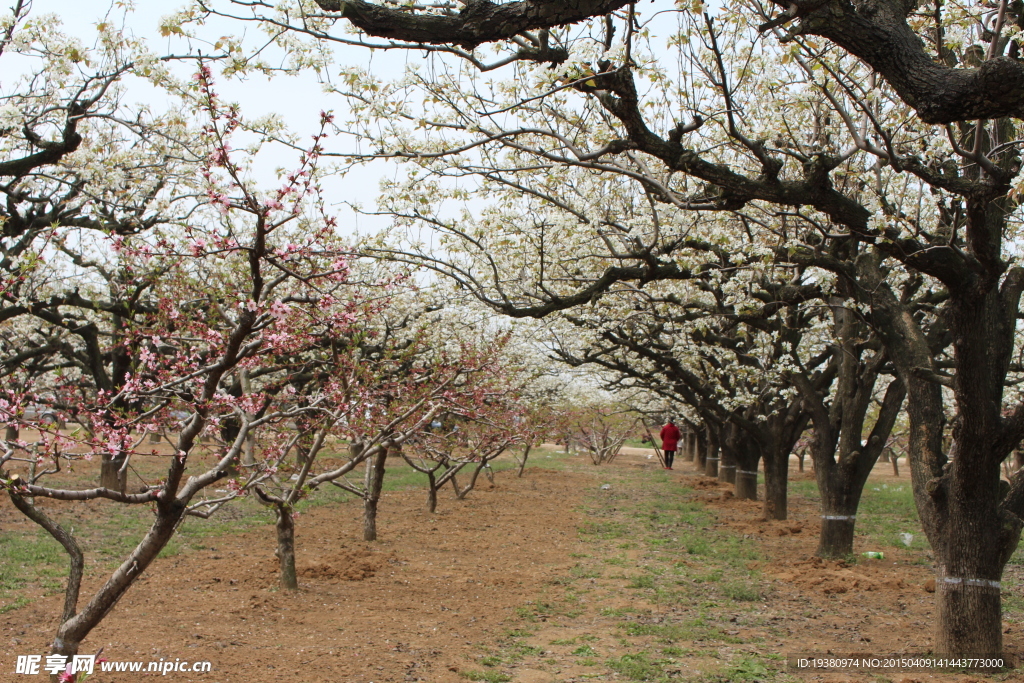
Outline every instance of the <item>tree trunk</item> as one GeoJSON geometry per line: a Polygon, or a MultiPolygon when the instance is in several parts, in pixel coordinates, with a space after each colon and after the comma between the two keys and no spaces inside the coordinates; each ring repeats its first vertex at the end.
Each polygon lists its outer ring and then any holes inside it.
{"type": "Polygon", "coordinates": [[[822,515],[818,549],[816,553],[817,557],[839,559],[848,557],[852,554],[856,516],[852,513],[848,514],[822,515]]]}
{"type": "Polygon", "coordinates": [[[437,504],[437,489],[436,478],[433,471],[427,471],[428,483],[428,495],[427,502],[428,512],[435,513],[437,504]]]}
{"type": "Polygon", "coordinates": [[[184,513],[186,503],[176,500],[163,505],[157,502],[157,515],[149,531],[82,610],[61,622],[51,648],[51,653],[72,656],[77,653],[81,642],[108,613],[166,545],[173,535],[184,513]]]}
{"type": "Polygon", "coordinates": [[[791,454],[810,421],[810,416],[805,407],[803,400],[793,400],[785,411],[780,411],[768,421],[765,431],[770,435],[770,447],[763,454],[765,477],[765,501],[764,508],[766,519],[784,520],[788,518],[788,478],[791,454]]]}
{"type": "Polygon", "coordinates": [[[520,464],[518,471],[518,477],[522,477],[532,445],[531,444],[527,444],[524,449],[520,464]]]}
{"type": "Polygon", "coordinates": [[[706,467],[706,460],[708,455],[714,448],[714,452],[717,452],[717,439],[715,439],[712,430],[709,428],[705,430],[703,443],[699,443],[698,447],[695,452],[694,462],[695,468],[698,472],[703,472],[706,467]]]}
{"type": "MultiPolygon", "coordinates": [[[[38,524],[63,546],[69,558],[69,568],[65,591],[65,599],[60,621],[62,625],[73,617],[76,611],[84,568],[84,556],[73,536],[61,526],[50,519],[43,510],[36,508],[28,497],[23,497],[9,489],[8,494],[13,504],[27,517],[38,524]]],[[[51,649],[51,654],[63,654],[69,659],[78,653],[80,640],[66,641],[56,638],[51,649]]],[[[53,683],[58,683],[58,676],[54,675],[50,677],[53,683]]]]}
{"type": "Polygon", "coordinates": [[[968,653],[987,656],[1002,654],[1002,631],[1000,582],[1005,563],[1015,547],[1020,534],[1020,520],[1004,516],[999,509],[1000,493],[998,461],[994,467],[978,468],[979,461],[992,460],[990,440],[980,440],[974,435],[964,434],[968,431],[962,422],[953,430],[957,433],[948,492],[933,484],[936,497],[945,499],[947,514],[945,526],[945,547],[936,553],[936,595],[938,602],[936,652],[944,654],[968,653]]]}
{"type": "Polygon", "coordinates": [[[113,454],[109,453],[103,453],[101,462],[100,485],[101,488],[106,488],[123,493],[126,491],[127,483],[127,471],[121,474],[120,469],[124,464],[126,455],[122,453],[113,454]]]}
{"type": "Polygon", "coordinates": [[[720,454],[721,460],[719,466],[719,471],[718,475],[719,481],[726,483],[735,484],[737,467],[731,444],[727,440],[722,445],[720,449],[720,454]]]}
{"type": "MultiPolygon", "coordinates": [[[[996,580],[963,578],[947,574],[941,566],[936,574],[936,596],[938,600],[937,636],[935,646],[936,653],[956,654],[968,652],[972,655],[989,656],[1002,654],[1002,631],[1000,582],[996,580]]],[[[977,557],[977,565],[990,564],[981,557],[977,557]]],[[[973,571],[980,571],[981,567],[977,566],[973,571]]]]}
{"type": "Polygon", "coordinates": [[[718,450],[713,455],[709,454],[705,461],[705,468],[704,472],[705,476],[716,478],[719,476],[719,463],[718,450]]]}
{"type": "Polygon", "coordinates": [[[816,468],[816,474],[821,495],[821,529],[818,548],[816,553],[818,557],[833,559],[845,558],[853,554],[853,547],[856,516],[863,488],[863,484],[858,477],[842,476],[841,468],[830,455],[829,462],[821,462],[816,468]]]}
{"type": "Polygon", "coordinates": [[[376,524],[377,512],[385,471],[385,464],[388,454],[388,448],[380,448],[378,454],[371,460],[367,461],[364,498],[364,541],[377,541],[377,531],[376,524]]]}
{"type": "Polygon", "coordinates": [[[718,477],[719,481],[735,485],[737,466],[737,460],[735,455],[735,451],[738,442],[737,439],[738,434],[735,425],[728,424],[721,430],[719,455],[720,457],[718,477]]]}
{"type": "Polygon", "coordinates": [[[757,478],[758,474],[756,470],[750,471],[737,469],[734,487],[734,494],[737,499],[757,500],[757,478]]]}
{"type": "Polygon", "coordinates": [[[1016,444],[1006,439],[1001,398],[1013,348],[1022,274],[1018,269],[1008,274],[1000,291],[1000,274],[1007,266],[990,240],[999,241],[1006,212],[1000,203],[970,196],[967,203],[967,234],[972,254],[978,256],[978,268],[966,272],[961,282],[951,283],[945,315],[957,365],[951,381],[957,412],[950,455],[943,448],[945,415],[941,385],[932,379],[934,363],[926,335],[893,291],[885,285],[876,263],[864,281],[871,293],[872,319],[908,391],[909,441],[908,459],[920,521],[935,554],[937,614],[934,652],[939,655],[993,656],[1002,653],[1001,603],[998,586],[1004,565],[1019,542],[1021,528],[1018,480],[1007,499],[1018,501],[1015,510],[1001,509],[999,465],[1016,444]]]}
{"type": "Polygon", "coordinates": [[[276,554],[279,560],[280,574],[280,584],[282,588],[289,590],[298,590],[295,556],[294,523],[291,505],[278,503],[276,507],[276,515],[277,545],[276,554]]]}
{"type": "Polygon", "coordinates": [[[747,500],[757,500],[757,470],[760,457],[760,446],[748,435],[737,430],[730,430],[729,441],[734,444],[732,450],[737,467],[734,485],[734,494],[736,498],[747,500]]]}
{"type": "Polygon", "coordinates": [[[764,458],[765,476],[765,484],[764,515],[766,519],[783,520],[787,519],[788,511],[787,489],[788,485],[788,458],[789,452],[788,447],[783,453],[777,450],[764,458]]]}
{"type": "Polygon", "coordinates": [[[486,460],[482,462],[475,468],[470,476],[470,482],[462,489],[457,489],[458,493],[456,497],[460,500],[464,500],[467,494],[475,488],[475,484],[481,471],[488,465],[486,460]]]}

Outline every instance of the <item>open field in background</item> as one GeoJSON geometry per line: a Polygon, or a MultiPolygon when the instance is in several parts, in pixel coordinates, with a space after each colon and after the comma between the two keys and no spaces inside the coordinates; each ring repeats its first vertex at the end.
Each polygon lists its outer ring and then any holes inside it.
{"type": "MultiPolygon", "coordinates": [[[[917,523],[908,474],[896,479],[889,464],[879,464],[867,488],[858,517],[857,552],[882,551],[885,560],[816,561],[817,495],[812,472],[792,472],[790,520],[775,523],[761,520],[760,502],[734,500],[729,487],[695,474],[689,462],[668,473],[632,449],[609,465],[594,467],[585,457],[534,449],[526,478],[516,479],[510,455],[498,460],[495,485],[484,480],[466,501],[456,501],[449,487],[440,494],[438,514],[426,514],[422,476],[398,461],[389,462],[377,544],[359,541],[361,502],[331,486],[300,505],[296,529],[301,591],[293,595],[276,589],[273,515],[250,499],[239,501],[210,520],[188,519],[169,548],[85,644],[86,653],[103,648],[110,659],[176,657],[211,660],[215,670],[196,681],[474,681],[540,683],[591,681],[936,681],[1019,680],[1012,674],[981,677],[950,674],[798,674],[786,668],[790,654],[927,653],[933,624],[930,551],[917,523]]],[[[66,562],[59,545],[22,518],[5,499],[0,504],[0,641],[11,654],[44,653],[52,636],[66,562]]],[[[145,506],[129,507],[103,502],[50,505],[58,519],[73,526],[87,556],[87,589],[103,577],[143,533],[150,515],[145,506]]],[[[1006,643],[1015,652],[1024,646],[1024,550],[1016,551],[1004,580],[1006,643]]],[[[139,462],[129,487],[160,477],[161,456],[139,462]]],[[[82,483],[93,482],[98,465],[90,462],[73,473],[82,483]]],[[[13,671],[13,656],[0,667],[13,671]]]]}

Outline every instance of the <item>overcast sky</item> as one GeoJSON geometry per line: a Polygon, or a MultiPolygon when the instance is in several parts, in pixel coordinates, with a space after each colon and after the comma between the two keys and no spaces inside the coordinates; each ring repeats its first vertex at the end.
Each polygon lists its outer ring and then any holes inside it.
{"type": "MultiPolygon", "coordinates": [[[[269,80],[263,76],[253,76],[244,81],[218,80],[216,87],[223,99],[239,103],[244,116],[252,118],[270,113],[280,114],[290,129],[305,136],[312,135],[318,128],[320,110],[335,110],[342,119],[343,98],[325,94],[312,71],[299,76],[279,76],[269,80]]],[[[398,165],[390,162],[377,162],[340,180],[325,183],[331,200],[335,204],[340,226],[345,233],[358,231],[364,234],[386,226],[388,221],[382,218],[358,216],[343,205],[347,201],[358,202],[367,210],[375,210],[380,177],[402,173],[398,165]]],[[[32,13],[54,12],[62,18],[66,30],[77,35],[89,46],[95,41],[94,25],[109,13],[119,22],[124,10],[111,8],[111,0],[33,0],[32,13]]],[[[127,29],[147,41],[153,51],[159,54],[185,54],[190,48],[180,38],[172,39],[159,36],[159,27],[162,17],[174,11],[182,4],[174,0],[168,3],[140,0],[129,15],[127,29]]],[[[421,55],[412,50],[370,51],[364,48],[336,46],[335,53],[343,63],[364,66],[372,65],[374,72],[386,77],[400,75],[408,61],[420,59],[421,55]]],[[[279,167],[290,168],[296,165],[295,153],[287,155],[263,155],[256,167],[258,180],[270,187],[277,183],[271,171],[279,167]]],[[[225,34],[258,34],[255,25],[222,20],[211,22],[202,29],[213,41],[225,34]]],[[[149,102],[157,111],[165,107],[158,92],[140,80],[129,81],[129,100],[149,102]]],[[[657,0],[642,7],[647,19],[652,19],[657,11],[672,9],[672,0],[657,0]]],[[[352,140],[334,138],[327,143],[331,150],[354,151],[352,140]]],[[[182,63],[182,69],[193,69],[195,65],[182,63]]]]}
{"type": "MultiPolygon", "coordinates": [[[[216,88],[224,100],[238,102],[244,115],[249,118],[275,113],[283,117],[290,129],[307,137],[318,130],[320,110],[340,110],[345,104],[341,97],[325,95],[314,74],[310,72],[299,76],[280,76],[270,79],[257,75],[244,81],[218,80],[216,88]]],[[[358,201],[366,210],[374,210],[380,175],[397,173],[396,164],[378,162],[365,170],[327,184],[330,196],[336,202],[340,225],[344,232],[367,232],[387,225],[386,219],[355,215],[343,205],[344,201],[358,201]]],[[[95,42],[94,26],[110,11],[110,0],[34,0],[32,14],[54,13],[60,16],[67,32],[77,35],[87,46],[95,42]]],[[[177,3],[150,2],[143,0],[129,16],[127,29],[147,42],[157,54],[184,53],[188,48],[180,39],[176,41],[159,36],[160,19],[175,10],[177,3]]],[[[396,76],[401,73],[403,60],[408,56],[373,54],[364,49],[352,48],[343,50],[342,55],[349,63],[367,65],[372,58],[375,68],[396,76]]],[[[296,166],[296,154],[282,154],[265,156],[258,162],[257,175],[261,182],[275,184],[272,169],[296,166]]],[[[159,92],[136,79],[128,81],[129,101],[146,102],[158,110],[166,106],[159,92]]],[[[222,25],[210,24],[206,29],[215,37],[231,32],[254,31],[255,26],[222,25]]],[[[352,142],[335,139],[329,143],[332,151],[352,142]]],[[[113,14],[120,20],[123,11],[115,9],[113,14]]],[[[182,65],[182,69],[193,69],[192,65],[182,65]]]]}

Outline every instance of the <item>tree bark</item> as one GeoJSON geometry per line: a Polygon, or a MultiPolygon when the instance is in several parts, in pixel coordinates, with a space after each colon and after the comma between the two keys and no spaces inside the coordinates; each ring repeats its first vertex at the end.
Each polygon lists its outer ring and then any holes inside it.
{"type": "Polygon", "coordinates": [[[718,476],[719,480],[724,483],[735,484],[737,467],[735,457],[732,450],[731,445],[726,438],[720,450],[721,459],[718,476]]]}
{"type": "Polygon", "coordinates": [[[428,491],[427,504],[428,512],[432,514],[436,512],[437,500],[437,489],[436,478],[432,470],[431,472],[427,472],[428,480],[428,491]]]}
{"type": "Polygon", "coordinates": [[[736,480],[737,462],[734,451],[738,444],[738,434],[736,425],[732,423],[728,423],[721,429],[720,444],[720,456],[719,471],[718,475],[719,481],[735,485],[736,480]]]}
{"type": "Polygon", "coordinates": [[[713,449],[717,452],[717,436],[712,429],[708,428],[704,430],[703,438],[698,440],[698,447],[695,452],[694,462],[695,468],[698,472],[703,472],[706,467],[706,460],[707,456],[713,449]]]}
{"type": "Polygon", "coordinates": [[[377,531],[376,522],[378,506],[385,472],[385,463],[388,456],[388,448],[381,448],[373,460],[368,460],[365,481],[364,506],[364,541],[377,541],[377,531]]]}
{"type": "MultiPolygon", "coordinates": [[[[845,303],[844,296],[829,301],[833,319],[835,347],[829,366],[835,377],[835,390],[829,391],[833,382],[815,384],[803,373],[792,373],[791,380],[801,393],[813,424],[813,436],[809,446],[821,500],[821,530],[817,555],[824,558],[842,558],[852,555],[856,516],[864,486],[875,464],[883,453],[900,411],[906,393],[902,380],[896,379],[889,383],[867,442],[861,440],[880,374],[888,359],[884,351],[876,350],[869,356],[867,340],[871,340],[872,332],[845,303]]],[[[840,291],[849,295],[848,283],[840,282],[840,291]]]]}
{"type": "Polygon", "coordinates": [[[730,435],[730,440],[733,444],[731,449],[734,454],[737,467],[734,485],[734,494],[736,498],[746,500],[757,500],[757,470],[760,457],[760,447],[749,435],[737,429],[732,429],[730,435]]]}
{"type": "Polygon", "coordinates": [[[518,471],[518,477],[521,478],[523,474],[532,445],[530,444],[526,444],[519,466],[518,471]]]}
{"type": "Polygon", "coordinates": [[[778,448],[770,450],[771,455],[764,456],[765,484],[764,515],[766,519],[783,520],[787,519],[788,513],[788,499],[787,494],[789,458],[789,448],[787,447],[781,453],[778,448]]]}
{"type": "Polygon", "coordinates": [[[751,471],[738,469],[736,475],[736,479],[734,487],[734,494],[737,499],[753,500],[757,500],[757,480],[758,474],[756,470],[751,471]]]}
{"type": "Polygon", "coordinates": [[[115,454],[107,453],[103,453],[101,461],[100,487],[110,489],[121,493],[125,493],[127,486],[127,470],[122,473],[121,470],[125,461],[125,453],[119,453],[115,454]]]}
{"type": "Polygon", "coordinates": [[[476,482],[481,471],[488,466],[489,460],[485,459],[480,462],[474,469],[471,475],[468,483],[465,487],[460,489],[457,486],[457,499],[464,500],[467,494],[475,488],[476,482]]]}
{"type": "Polygon", "coordinates": [[[719,458],[718,453],[721,451],[716,451],[713,455],[709,454],[705,461],[705,466],[704,475],[708,477],[718,478],[719,474],[719,458]]]}
{"type": "MultiPolygon", "coordinates": [[[[1002,652],[1001,606],[998,586],[1004,566],[1019,541],[1021,528],[1020,509],[1001,508],[999,464],[1016,444],[1006,438],[1001,414],[1003,385],[1013,349],[1013,336],[1020,294],[1021,273],[1008,274],[1001,290],[998,284],[998,249],[993,249],[986,233],[1001,234],[1001,207],[973,198],[968,201],[968,225],[974,253],[971,270],[944,277],[951,290],[946,316],[958,368],[951,382],[958,411],[949,458],[943,449],[944,415],[941,389],[926,339],[916,321],[882,280],[876,267],[866,282],[871,293],[872,320],[907,388],[907,411],[910,421],[908,458],[920,521],[935,554],[937,587],[936,654],[996,655],[1002,652]]],[[[1024,481],[1016,479],[1007,500],[1021,501],[1016,495],[1024,481]]]]}
{"type": "Polygon", "coordinates": [[[613,12],[629,4],[623,0],[582,0],[571,2],[551,0],[526,0],[502,3],[483,1],[467,2],[457,14],[420,14],[360,0],[315,0],[324,11],[336,12],[369,35],[415,43],[459,45],[467,49],[489,42],[509,39],[521,33],[574,23],[613,12]]]}
{"type": "Polygon", "coordinates": [[[134,582],[135,578],[142,573],[165,546],[173,535],[185,510],[185,504],[177,499],[166,503],[157,503],[158,515],[146,535],[82,610],[70,618],[61,622],[51,648],[52,654],[62,654],[69,657],[77,654],[81,642],[89,633],[116,604],[134,582]]]}
{"type": "Polygon", "coordinates": [[[896,0],[877,0],[855,3],[838,0],[789,4],[783,0],[774,0],[779,6],[796,8],[799,25],[792,28],[797,33],[825,37],[864,61],[885,78],[902,100],[915,109],[924,122],[932,124],[1005,117],[1024,118],[1024,65],[1009,57],[999,56],[983,62],[976,68],[952,68],[926,51],[924,42],[907,22],[907,14],[918,5],[896,0]]]}
{"type": "Polygon", "coordinates": [[[298,585],[295,558],[294,523],[291,505],[278,503],[275,507],[276,513],[277,546],[276,553],[279,560],[280,574],[280,584],[283,589],[290,590],[298,590],[298,585]]]}

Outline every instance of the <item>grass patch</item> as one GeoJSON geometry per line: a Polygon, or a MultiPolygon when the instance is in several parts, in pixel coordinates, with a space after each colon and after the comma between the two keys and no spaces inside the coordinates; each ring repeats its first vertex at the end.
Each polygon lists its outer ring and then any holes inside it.
{"type": "Polygon", "coordinates": [[[673,663],[669,660],[651,659],[646,652],[627,654],[617,658],[611,658],[605,661],[608,667],[630,680],[641,681],[663,681],[668,679],[668,674],[665,669],[665,665],[673,663]]]}
{"type": "Polygon", "coordinates": [[[727,681],[762,681],[767,677],[772,676],[775,672],[758,659],[751,657],[745,657],[725,669],[722,673],[727,681]]]}
{"type": "Polygon", "coordinates": [[[596,537],[597,540],[610,540],[625,537],[631,535],[626,524],[621,522],[610,521],[608,522],[591,522],[584,524],[579,533],[583,535],[596,537]]]}
{"type": "Polygon", "coordinates": [[[703,615],[692,619],[680,622],[666,623],[644,623],[636,622],[625,624],[623,628],[627,635],[635,637],[652,637],[664,644],[670,644],[681,641],[714,640],[731,640],[724,637],[721,631],[707,622],[703,615]]]}
{"type": "Polygon", "coordinates": [[[627,587],[633,589],[653,589],[655,585],[653,577],[649,576],[640,576],[632,578],[627,587]]]}
{"type": "Polygon", "coordinates": [[[489,671],[469,670],[460,672],[463,677],[471,681],[483,681],[487,683],[506,683],[512,680],[512,676],[498,671],[489,671]]]}
{"type": "Polygon", "coordinates": [[[868,483],[863,492],[857,515],[857,531],[872,537],[871,542],[874,546],[887,547],[906,547],[915,550],[927,550],[929,545],[920,525],[909,477],[907,482],[893,485],[868,483]],[[905,533],[909,533],[914,537],[908,546],[903,541],[900,535],[905,533]]]}
{"type": "Polygon", "coordinates": [[[735,582],[731,582],[726,584],[721,588],[726,597],[739,602],[751,602],[763,600],[763,593],[757,588],[745,583],[735,582]]]}
{"type": "Polygon", "coordinates": [[[10,611],[18,609],[29,604],[30,600],[24,597],[18,597],[11,603],[0,607],[0,614],[4,614],[10,611]]]}

